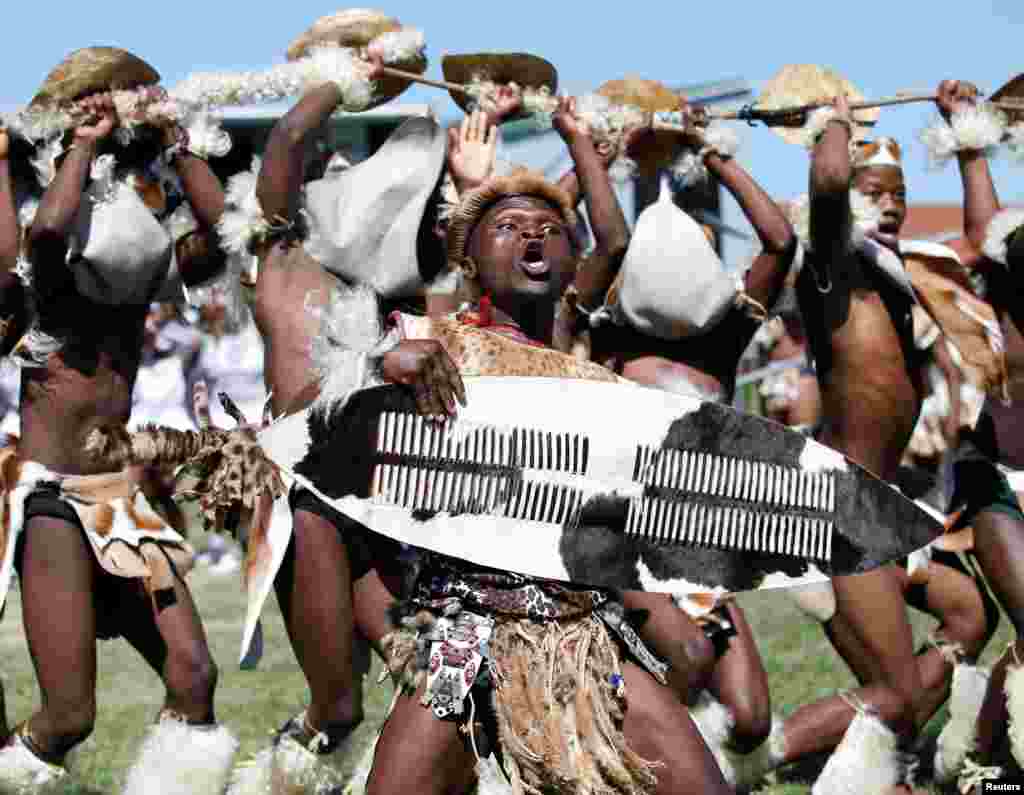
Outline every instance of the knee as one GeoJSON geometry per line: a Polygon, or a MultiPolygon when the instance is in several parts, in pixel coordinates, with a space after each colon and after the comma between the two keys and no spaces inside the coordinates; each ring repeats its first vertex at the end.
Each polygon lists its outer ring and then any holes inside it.
{"type": "Polygon", "coordinates": [[[728,705],[734,720],[731,744],[737,750],[743,753],[748,753],[763,743],[769,736],[772,726],[772,718],[768,693],[753,692],[744,694],[735,698],[728,705]]]}
{"type": "Polygon", "coordinates": [[[977,659],[995,630],[995,625],[990,628],[984,612],[979,605],[979,609],[962,614],[951,627],[951,639],[958,643],[962,646],[964,654],[968,659],[977,659]]]}

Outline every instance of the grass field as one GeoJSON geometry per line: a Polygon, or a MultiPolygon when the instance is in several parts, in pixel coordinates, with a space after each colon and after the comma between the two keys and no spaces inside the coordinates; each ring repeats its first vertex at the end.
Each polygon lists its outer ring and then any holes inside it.
{"type": "MultiPolygon", "coordinates": [[[[266,746],[271,730],[304,706],[306,695],[303,678],[293,657],[275,601],[270,599],[264,614],[265,656],[258,671],[239,671],[236,664],[244,607],[238,575],[216,577],[200,568],[190,579],[220,672],[216,705],[218,717],[237,734],[241,742],[240,758],[246,758],[266,746]]],[[[98,715],[94,735],[71,757],[77,783],[66,788],[69,795],[106,795],[116,793],[147,727],[160,708],[164,688],[126,642],[116,640],[99,645],[98,715]]],[[[785,715],[803,703],[851,686],[854,680],[823,637],[820,628],[806,619],[781,595],[752,595],[741,599],[751,621],[770,678],[773,709],[785,715]]],[[[20,600],[13,588],[4,621],[0,625],[0,672],[6,689],[8,720],[13,724],[25,718],[37,703],[38,694],[21,624],[20,600]]],[[[366,721],[360,728],[360,747],[378,731],[391,695],[390,684],[375,686],[376,676],[371,673],[366,692],[366,721]]],[[[778,782],[760,790],[766,795],[795,795],[807,793],[821,763],[781,772],[778,782]]],[[[987,664],[1003,649],[1011,634],[1005,619],[982,659],[987,664]]],[[[922,638],[932,626],[931,618],[914,614],[915,633],[922,638]]],[[[946,717],[944,708],[925,732],[934,738],[946,717]]]]}

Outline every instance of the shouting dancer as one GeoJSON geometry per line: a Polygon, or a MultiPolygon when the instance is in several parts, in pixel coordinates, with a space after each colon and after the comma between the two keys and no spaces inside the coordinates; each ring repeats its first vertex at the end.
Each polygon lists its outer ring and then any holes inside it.
{"type": "MultiPolygon", "coordinates": [[[[622,662],[610,626],[621,626],[622,607],[608,594],[491,571],[423,551],[418,575],[405,608],[411,615],[385,642],[390,666],[410,692],[399,697],[379,741],[366,792],[444,792],[463,785],[473,764],[466,743],[484,755],[498,747],[513,780],[536,789],[555,787],[567,791],[728,791],[714,760],[670,689],[657,684],[666,669],[627,631],[632,659],[622,662]],[[464,650],[436,641],[443,659],[443,675],[428,675],[416,667],[416,641],[444,637],[444,627],[472,639],[464,650]],[[529,688],[552,675],[593,699],[584,711],[570,692],[548,712],[534,712],[545,699],[529,688]],[[488,659],[498,679],[467,677],[467,664],[486,672],[488,659]],[[566,740],[571,752],[552,740],[568,725],[576,727],[566,740]],[[533,723],[550,728],[540,732],[527,730],[533,723]],[[625,704],[619,683],[628,691],[628,710],[625,704]]],[[[459,267],[475,305],[447,318],[418,318],[400,314],[395,325],[404,339],[441,339],[464,373],[546,375],[617,380],[607,369],[548,350],[555,332],[555,308],[574,274],[579,253],[574,237],[575,216],[569,195],[528,171],[492,179],[462,197],[447,230],[449,262],[459,267]]],[[[554,119],[569,146],[599,241],[614,239],[626,226],[589,133],[566,100],[554,119]]],[[[456,375],[437,401],[452,409],[461,386],[456,375]]],[[[600,241],[592,257],[610,255],[600,241]]]]}

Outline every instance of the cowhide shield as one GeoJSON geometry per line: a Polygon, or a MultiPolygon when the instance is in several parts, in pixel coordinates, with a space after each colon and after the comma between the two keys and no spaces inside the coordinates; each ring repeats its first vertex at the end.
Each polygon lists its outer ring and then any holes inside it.
{"type": "Polygon", "coordinates": [[[870,570],[927,545],[944,530],[941,524],[893,488],[834,451],[779,424],[719,405],[630,384],[534,377],[466,377],[468,404],[457,420],[438,421],[420,417],[407,390],[389,385],[357,393],[343,410],[330,416],[312,411],[293,415],[263,430],[259,440],[272,461],[339,510],[370,529],[397,540],[485,566],[589,586],[626,588],[678,594],[699,591],[736,592],[801,584],[870,570]]]}

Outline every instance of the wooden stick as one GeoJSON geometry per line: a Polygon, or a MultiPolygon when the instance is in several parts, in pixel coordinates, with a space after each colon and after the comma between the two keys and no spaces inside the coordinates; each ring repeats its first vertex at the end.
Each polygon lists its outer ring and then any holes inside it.
{"type": "MultiPolygon", "coordinates": [[[[831,104],[826,102],[818,102],[804,105],[773,109],[761,108],[745,108],[735,111],[710,112],[705,115],[710,120],[736,120],[772,122],[792,116],[800,116],[831,104]]],[[[870,100],[849,104],[850,111],[863,110],[898,105],[925,102],[934,102],[938,98],[933,94],[919,94],[915,95],[899,95],[876,100],[870,100]]],[[[1024,111],[1024,99],[1004,99],[990,104],[1002,110],[1024,111]]]]}
{"type": "Polygon", "coordinates": [[[439,81],[424,77],[420,75],[391,67],[383,66],[378,68],[383,74],[442,89],[469,95],[469,90],[465,85],[461,84],[444,81],[439,81]]]}

